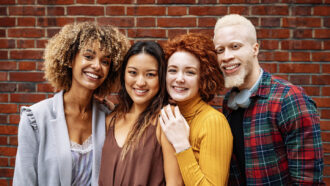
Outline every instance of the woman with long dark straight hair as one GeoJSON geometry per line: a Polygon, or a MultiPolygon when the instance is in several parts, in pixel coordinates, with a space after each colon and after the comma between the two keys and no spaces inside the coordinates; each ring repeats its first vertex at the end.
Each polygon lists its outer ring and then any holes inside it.
{"type": "Polygon", "coordinates": [[[126,55],[120,70],[120,82],[121,88],[119,92],[119,104],[111,114],[106,118],[107,134],[103,149],[99,182],[100,185],[166,185],[181,185],[182,181],[178,165],[174,153],[174,149],[162,132],[158,123],[158,118],[160,111],[166,100],[166,86],[165,81],[166,67],[162,48],[155,42],[146,41],[135,43],[130,49],[126,55]]]}

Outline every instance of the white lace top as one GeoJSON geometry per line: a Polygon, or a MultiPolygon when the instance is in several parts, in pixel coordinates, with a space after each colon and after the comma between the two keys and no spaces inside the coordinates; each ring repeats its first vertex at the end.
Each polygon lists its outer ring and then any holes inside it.
{"type": "Polygon", "coordinates": [[[86,185],[87,186],[91,185],[92,172],[93,156],[93,150],[92,135],[91,135],[84,141],[82,145],[76,143],[72,141],[70,141],[70,145],[72,157],[72,180],[71,185],[74,186],[86,185]]]}

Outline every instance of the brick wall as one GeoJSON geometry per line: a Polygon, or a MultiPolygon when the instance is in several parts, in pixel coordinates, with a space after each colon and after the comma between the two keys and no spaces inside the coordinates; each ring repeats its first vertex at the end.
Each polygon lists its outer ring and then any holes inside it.
{"type": "MultiPolygon", "coordinates": [[[[43,62],[42,58],[43,50],[48,38],[52,36],[64,25],[68,23],[88,20],[97,22],[101,24],[110,24],[118,26],[131,40],[155,40],[162,42],[179,34],[190,32],[202,32],[213,36],[213,27],[216,21],[220,16],[230,13],[238,13],[247,16],[256,25],[261,49],[259,57],[262,66],[269,71],[305,88],[307,92],[317,103],[321,117],[321,125],[325,156],[325,180],[330,184],[330,52],[330,15],[330,0],[0,0],[0,7],[0,185],[11,185],[14,168],[17,143],[17,133],[19,118],[19,108],[24,105],[30,105],[52,95],[52,88],[44,81],[41,69],[43,62]]],[[[223,97],[220,95],[211,103],[219,107],[223,97]]]]}

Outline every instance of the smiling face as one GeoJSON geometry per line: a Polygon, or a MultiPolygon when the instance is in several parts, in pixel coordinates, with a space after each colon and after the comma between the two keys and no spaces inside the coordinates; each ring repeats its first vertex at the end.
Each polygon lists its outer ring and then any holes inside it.
{"type": "Polygon", "coordinates": [[[168,60],[168,65],[166,77],[166,84],[167,90],[172,99],[177,102],[181,102],[189,100],[199,94],[198,90],[199,90],[200,66],[200,61],[192,54],[188,52],[182,51],[178,51],[173,53],[168,60]]]}
{"type": "Polygon", "coordinates": [[[257,53],[258,54],[259,47],[257,43],[253,41],[247,32],[241,30],[246,30],[244,26],[235,25],[233,26],[227,26],[219,28],[215,31],[214,42],[217,54],[220,67],[224,75],[225,87],[228,88],[237,87],[241,89],[250,88],[251,82],[253,86],[253,83],[256,72],[258,74],[259,67],[258,69],[257,53]]]}
{"type": "Polygon", "coordinates": [[[132,56],[129,59],[125,71],[125,87],[128,94],[132,100],[134,105],[135,104],[147,106],[155,95],[157,94],[159,89],[158,64],[156,59],[152,56],[144,53],[140,53],[132,56]]]}
{"type": "Polygon", "coordinates": [[[91,91],[93,91],[99,87],[104,81],[107,77],[109,72],[111,61],[109,55],[105,54],[104,51],[100,51],[98,42],[93,42],[92,44],[88,44],[80,50],[76,55],[72,63],[72,87],[77,87],[85,89],[91,91]]]}

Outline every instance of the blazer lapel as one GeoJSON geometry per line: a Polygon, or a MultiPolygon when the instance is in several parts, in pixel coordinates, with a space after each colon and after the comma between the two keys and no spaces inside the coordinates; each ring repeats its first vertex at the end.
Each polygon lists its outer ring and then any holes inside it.
{"type": "Polygon", "coordinates": [[[53,129],[54,142],[56,146],[56,150],[58,163],[59,167],[59,173],[60,177],[61,185],[68,186],[72,185],[71,184],[72,170],[72,159],[70,147],[70,141],[68,133],[66,121],[64,112],[63,97],[63,91],[62,91],[54,95],[53,102],[53,107],[54,115],[55,117],[50,121],[53,129]]]}
{"type": "Polygon", "coordinates": [[[100,168],[103,144],[105,139],[105,112],[102,111],[99,107],[98,103],[94,100],[93,103],[92,125],[92,129],[93,147],[93,163],[92,182],[92,186],[97,185],[100,168]]]}

